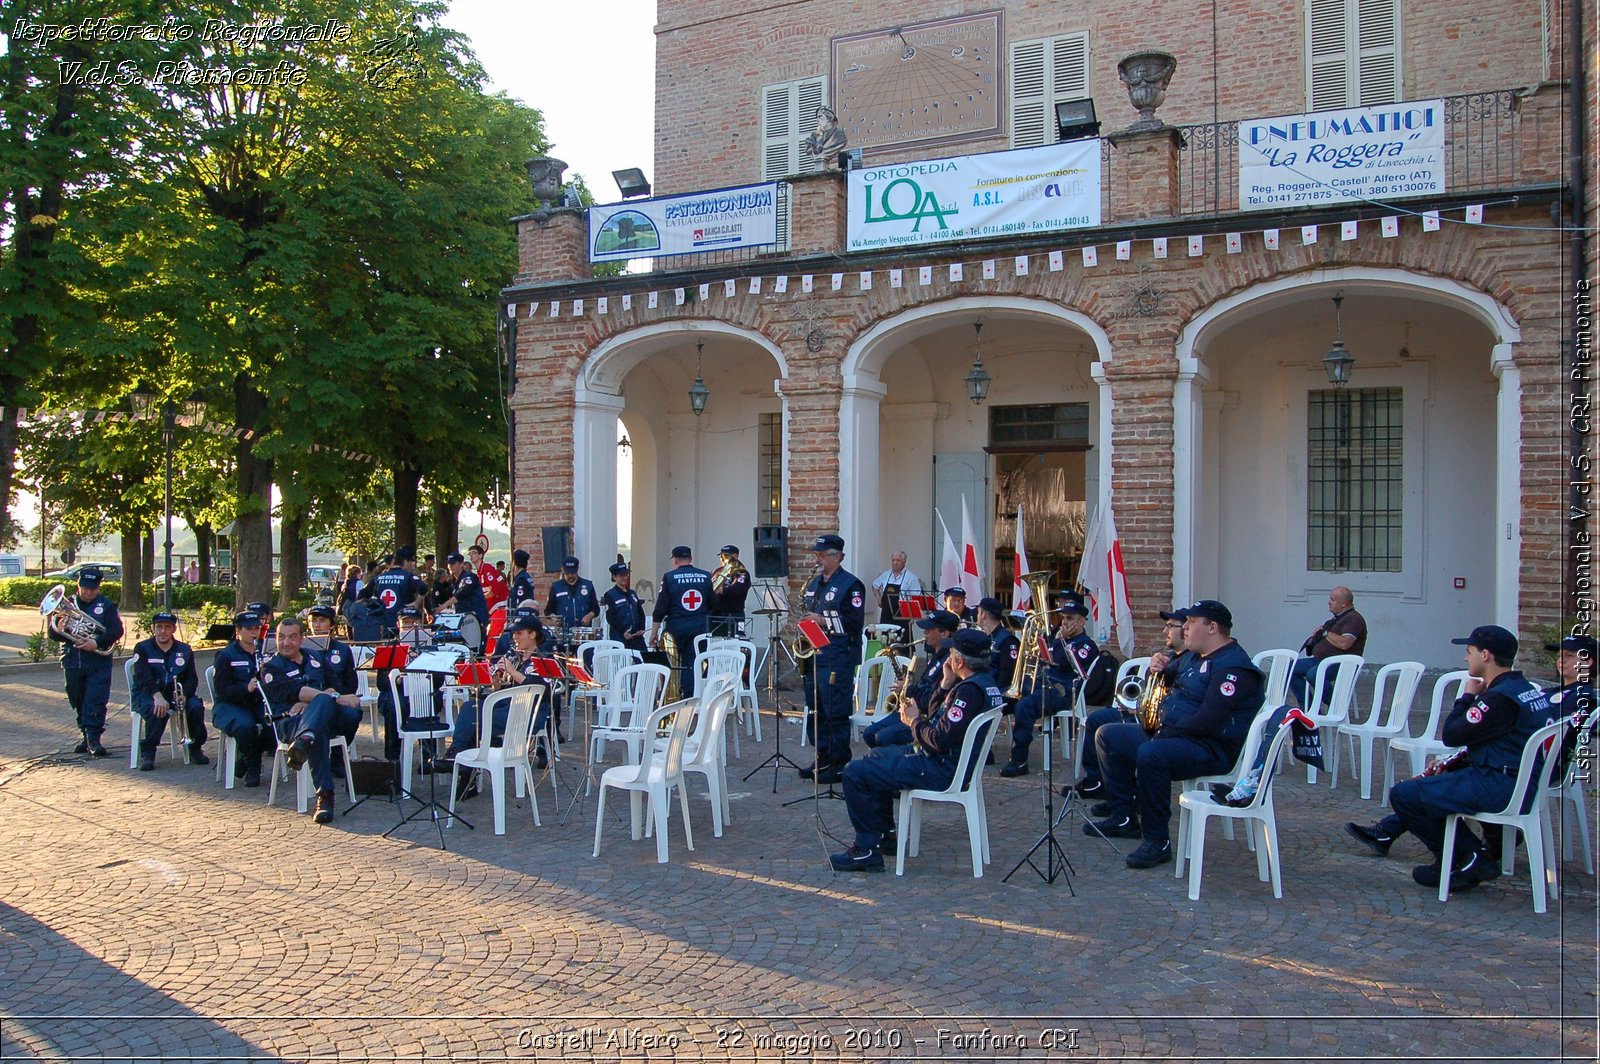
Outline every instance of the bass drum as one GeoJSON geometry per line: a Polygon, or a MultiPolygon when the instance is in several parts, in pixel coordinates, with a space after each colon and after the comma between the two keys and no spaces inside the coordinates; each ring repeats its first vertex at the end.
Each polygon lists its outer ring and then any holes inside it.
{"type": "Polygon", "coordinates": [[[482,626],[476,616],[472,614],[463,614],[459,631],[467,646],[475,653],[479,653],[483,651],[484,634],[482,626]]]}

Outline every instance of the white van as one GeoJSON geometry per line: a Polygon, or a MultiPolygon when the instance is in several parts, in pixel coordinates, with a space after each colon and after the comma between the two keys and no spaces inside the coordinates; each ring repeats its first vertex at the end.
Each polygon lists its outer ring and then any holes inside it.
{"type": "Polygon", "coordinates": [[[9,577],[20,577],[26,573],[24,560],[20,555],[12,554],[0,554],[0,578],[9,577]]]}

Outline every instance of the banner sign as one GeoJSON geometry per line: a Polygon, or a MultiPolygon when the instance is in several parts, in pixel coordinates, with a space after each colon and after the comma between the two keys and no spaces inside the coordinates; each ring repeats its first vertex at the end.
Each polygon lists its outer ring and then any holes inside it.
{"type": "Polygon", "coordinates": [[[777,242],[778,183],[767,184],[632,201],[588,208],[590,262],[660,257],[704,251],[770,246],[777,242]]]}
{"type": "Polygon", "coordinates": [[[870,166],[848,173],[847,248],[852,252],[1099,226],[1101,218],[1101,142],[1090,139],[987,154],[870,166]]]}
{"type": "Polygon", "coordinates": [[[1238,122],[1240,158],[1240,210],[1280,209],[1363,200],[1379,200],[1441,193],[1445,191],[1444,108],[1442,99],[1243,121],[1238,122]]]}

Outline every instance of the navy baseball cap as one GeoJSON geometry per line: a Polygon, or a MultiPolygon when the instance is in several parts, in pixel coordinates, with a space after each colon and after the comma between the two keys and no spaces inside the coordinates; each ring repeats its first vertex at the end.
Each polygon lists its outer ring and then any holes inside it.
{"type": "Polygon", "coordinates": [[[631,573],[631,568],[626,562],[613,564],[609,567],[609,571],[612,576],[616,576],[631,573]]]}
{"type": "Polygon", "coordinates": [[[1597,641],[1594,636],[1582,635],[1568,635],[1557,644],[1546,644],[1545,649],[1552,652],[1569,651],[1588,656],[1592,660],[1597,657],[1597,641]]]}
{"type": "Polygon", "coordinates": [[[1200,600],[1181,610],[1185,620],[1196,617],[1212,621],[1224,627],[1231,629],[1233,625],[1233,619],[1230,610],[1218,600],[1200,600]]]}
{"type": "Polygon", "coordinates": [[[466,558],[459,552],[450,552],[446,557],[446,564],[464,563],[466,558]]]}
{"type": "Polygon", "coordinates": [[[97,568],[85,568],[79,572],[77,582],[79,587],[99,588],[102,580],[102,572],[97,568]]]}
{"type": "Polygon", "coordinates": [[[165,611],[161,611],[154,614],[151,621],[152,625],[164,623],[175,625],[179,622],[176,615],[170,612],[165,611]]]}
{"type": "Polygon", "coordinates": [[[991,596],[986,596],[979,601],[977,605],[979,609],[984,610],[997,617],[1003,614],[1004,608],[998,599],[991,596]]]}
{"type": "Polygon", "coordinates": [[[1159,616],[1165,621],[1177,621],[1181,622],[1187,618],[1187,610],[1181,607],[1170,612],[1166,611],[1159,611],[1159,616]]]}
{"type": "Polygon", "coordinates": [[[520,549],[512,551],[512,558],[515,564],[520,567],[526,567],[530,560],[530,555],[526,550],[520,549]]]}
{"type": "Polygon", "coordinates": [[[958,631],[960,627],[960,619],[953,612],[945,610],[936,610],[915,622],[918,628],[925,631],[936,627],[952,633],[958,631]]]}
{"type": "Polygon", "coordinates": [[[330,619],[335,618],[336,614],[332,606],[319,604],[312,607],[308,610],[308,616],[330,619]]]}
{"type": "Polygon", "coordinates": [[[943,597],[956,596],[966,599],[967,593],[964,586],[956,585],[946,589],[942,593],[943,597]]]}
{"type": "Polygon", "coordinates": [[[1089,609],[1087,605],[1083,600],[1078,598],[1067,597],[1060,608],[1061,612],[1085,617],[1089,616],[1089,609]]]}
{"type": "Polygon", "coordinates": [[[537,632],[540,626],[534,618],[530,616],[528,617],[520,617],[512,622],[509,629],[511,632],[524,631],[537,632]]]}
{"type": "Polygon", "coordinates": [[[1496,657],[1509,660],[1514,658],[1518,649],[1518,641],[1515,635],[1503,627],[1496,625],[1476,626],[1467,637],[1451,639],[1452,644],[1474,647],[1487,651],[1496,657]]]}
{"type": "Polygon", "coordinates": [[[398,563],[408,561],[414,561],[416,558],[416,551],[414,547],[410,546],[405,546],[397,549],[393,554],[394,560],[398,563]]]}
{"type": "Polygon", "coordinates": [[[692,551],[690,547],[686,545],[679,545],[673,547],[670,553],[672,558],[692,558],[692,551]]]}
{"type": "Polygon", "coordinates": [[[843,552],[845,547],[845,540],[837,534],[825,534],[819,536],[810,549],[814,552],[836,551],[843,552]]]}
{"type": "Polygon", "coordinates": [[[247,603],[247,609],[263,616],[272,614],[272,608],[270,603],[261,601],[247,603]]]}
{"type": "Polygon", "coordinates": [[[233,622],[236,629],[255,629],[261,626],[262,620],[258,613],[247,609],[234,615],[233,622]]]}
{"type": "Polygon", "coordinates": [[[563,568],[568,571],[577,571],[580,566],[580,561],[578,557],[569,555],[564,559],[563,568]]]}
{"type": "Polygon", "coordinates": [[[964,629],[954,634],[954,647],[964,655],[972,656],[987,655],[991,649],[989,636],[980,630],[974,629],[964,629]]]}

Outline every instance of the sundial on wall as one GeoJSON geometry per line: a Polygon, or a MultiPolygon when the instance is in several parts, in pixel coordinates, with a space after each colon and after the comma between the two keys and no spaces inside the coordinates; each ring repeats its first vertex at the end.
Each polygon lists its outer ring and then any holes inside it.
{"type": "Polygon", "coordinates": [[[972,138],[998,133],[1001,119],[1001,13],[996,11],[891,27],[832,39],[832,80],[835,112],[852,148],[972,138]]]}

